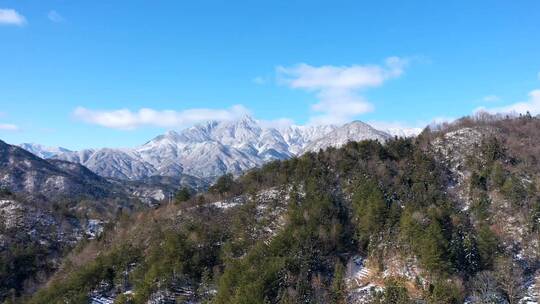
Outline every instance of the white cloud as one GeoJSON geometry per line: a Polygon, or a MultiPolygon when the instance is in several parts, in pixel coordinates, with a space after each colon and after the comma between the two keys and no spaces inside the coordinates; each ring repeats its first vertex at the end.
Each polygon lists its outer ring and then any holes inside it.
{"type": "Polygon", "coordinates": [[[4,123],[0,123],[0,131],[18,131],[19,129],[19,127],[17,125],[4,123]]]}
{"type": "Polygon", "coordinates": [[[397,57],[391,57],[386,60],[384,65],[321,66],[317,67],[302,63],[291,67],[278,66],[276,70],[278,82],[285,84],[294,89],[302,89],[316,94],[318,101],[310,107],[316,114],[310,118],[310,124],[337,124],[349,121],[357,115],[373,111],[374,106],[359,93],[363,90],[380,86],[387,80],[401,76],[408,61],[397,57]]]}
{"type": "Polygon", "coordinates": [[[55,23],[60,23],[64,21],[64,19],[57,11],[53,10],[49,11],[47,16],[49,20],[55,23]]]}
{"type": "Polygon", "coordinates": [[[27,22],[26,23],[26,18],[13,9],[0,9],[0,25],[7,25],[24,26],[27,22]]]}
{"type": "Polygon", "coordinates": [[[482,100],[486,102],[496,102],[501,100],[501,98],[499,96],[495,95],[488,95],[482,98],[482,100]]]}
{"type": "Polygon", "coordinates": [[[506,113],[511,114],[515,113],[520,114],[524,114],[529,111],[532,115],[536,115],[540,114],[540,89],[530,91],[528,100],[511,104],[506,106],[498,107],[491,108],[481,107],[475,110],[475,112],[481,111],[485,111],[492,114],[501,113],[506,113]]]}
{"type": "Polygon", "coordinates": [[[121,109],[108,111],[104,110],[91,110],[83,107],[79,107],[74,110],[73,115],[76,119],[92,124],[115,129],[130,130],[145,126],[169,127],[168,128],[185,126],[200,122],[211,120],[228,120],[235,119],[243,115],[249,114],[249,111],[241,105],[236,105],[228,109],[207,109],[203,108],[197,109],[190,109],[181,111],[167,110],[156,110],[148,108],[143,108],[136,111],[132,111],[128,109],[121,109]]]}

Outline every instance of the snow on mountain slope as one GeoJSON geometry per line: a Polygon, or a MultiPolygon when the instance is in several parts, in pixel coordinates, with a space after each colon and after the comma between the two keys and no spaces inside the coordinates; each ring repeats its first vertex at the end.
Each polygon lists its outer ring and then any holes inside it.
{"type": "Polygon", "coordinates": [[[325,136],[335,130],[338,126],[330,125],[322,125],[320,126],[291,126],[285,129],[281,130],[282,135],[287,145],[289,146],[289,150],[292,154],[297,155],[301,154],[302,152],[308,144],[325,136]]]}
{"type": "Polygon", "coordinates": [[[108,181],[102,177],[76,163],[67,163],[60,160],[45,160],[17,146],[10,145],[0,140],[0,188],[4,188],[16,193],[20,192],[37,196],[40,195],[48,199],[60,197],[88,197],[99,198],[111,195],[114,190],[108,181]]]}
{"type": "Polygon", "coordinates": [[[100,175],[107,177],[123,179],[139,179],[148,176],[154,175],[157,170],[150,164],[142,160],[129,149],[113,149],[103,148],[105,149],[92,150],[94,149],[83,150],[76,152],[68,152],[53,156],[53,158],[72,162],[80,163],[100,175]]]}
{"type": "Polygon", "coordinates": [[[231,122],[218,122],[214,121],[192,127],[179,133],[173,132],[166,133],[133,150],[133,154],[156,169],[155,175],[162,175],[171,176],[171,173],[184,173],[200,177],[207,177],[218,176],[228,172],[236,174],[262,164],[263,160],[259,156],[260,141],[262,130],[255,121],[247,116],[239,120],[231,122]]]}
{"type": "Polygon", "coordinates": [[[308,144],[304,150],[304,152],[317,152],[322,149],[325,149],[329,147],[340,147],[351,141],[358,141],[370,139],[384,142],[389,139],[391,135],[375,129],[369,125],[359,121],[354,121],[334,130],[323,137],[308,144]]]}
{"type": "Polygon", "coordinates": [[[33,154],[42,158],[50,158],[58,154],[71,152],[70,150],[60,147],[51,147],[38,144],[28,143],[24,143],[17,145],[20,147],[33,154]]]}
{"type": "Polygon", "coordinates": [[[59,154],[53,156],[54,158],[83,164],[86,163],[93,154],[96,153],[96,149],[83,149],[85,150],[76,151],[72,151],[66,152],[59,154]]]}
{"type": "Polygon", "coordinates": [[[380,129],[380,130],[385,132],[391,135],[391,136],[404,137],[414,137],[420,134],[423,130],[423,128],[409,128],[389,127],[391,128],[380,129]]]}
{"type": "Polygon", "coordinates": [[[202,178],[213,178],[226,173],[239,174],[251,168],[260,166],[269,161],[287,159],[308,151],[316,151],[332,146],[340,146],[349,141],[368,139],[376,139],[384,142],[390,135],[361,122],[355,122],[339,127],[331,125],[321,126],[291,126],[281,129],[265,127],[248,115],[232,121],[211,121],[193,126],[178,132],[170,131],[151,140],[141,146],[130,149],[114,149],[84,150],[76,152],[70,151],[53,156],[55,158],[80,163],[102,176],[124,179],[135,180],[152,176],[176,176],[187,174],[202,178]]]}

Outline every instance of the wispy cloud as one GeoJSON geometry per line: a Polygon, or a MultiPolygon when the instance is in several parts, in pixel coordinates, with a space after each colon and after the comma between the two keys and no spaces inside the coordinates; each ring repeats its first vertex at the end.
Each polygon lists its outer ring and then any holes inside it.
{"type": "Polygon", "coordinates": [[[481,99],[485,102],[496,102],[501,100],[501,98],[499,96],[495,95],[488,95],[484,97],[481,99]]]}
{"type": "Polygon", "coordinates": [[[279,119],[269,120],[258,120],[258,121],[261,125],[261,126],[269,128],[275,128],[280,129],[288,127],[295,124],[294,120],[287,118],[277,118],[279,119]]]}
{"type": "Polygon", "coordinates": [[[236,105],[228,109],[208,109],[204,108],[194,109],[189,109],[181,111],[167,110],[157,110],[149,108],[144,108],[134,111],[127,109],[109,110],[93,110],[82,107],[76,108],[72,114],[75,118],[84,122],[109,128],[125,130],[130,130],[145,126],[164,127],[170,128],[187,126],[196,123],[211,120],[230,120],[238,118],[243,115],[249,114],[249,112],[243,105],[236,105]]]}
{"type": "Polygon", "coordinates": [[[0,123],[0,130],[3,131],[18,131],[19,129],[18,125],[5,123],[0,123]]]}
{"type": "Polygon", "coordinates": [[[504,106],[491,108],[487,107],[481,107],[475,110],[475,112],[480,111],[485,111],[492,114],[499,113],[511,113],[524,114],[529,111],[532,115],[536,115],[540,114],[540,89],[531,91],[528,95],[528,99],[524,101],[504,106]]]}
{"type": "Polygon", "coordinates": [[[386,58],[384,65],[320,66],[316,67],[304,63],[289,67],[280,66],[276,68],[278,81],[294,89],[302,89],[316,94],[318,102],[311,105],[311,110],[317,113],[310,118],[310,124],[337,124],[349,121],[357,115],[373,111],[374,107],[361,93],[365,89],[381,86],[385,81],[402,75],[407,64],[407,60],[396,57],[386,58]]]}
{"type": "Polygon", "coordinates": [[[268,82],[268,78],[267,80],[266,78],[261,76],[257,76],[252,79],[252,82],[259,85],[265,84],[268,82]]]}
{"type": "Polygon", "coordinates": [[[54,10],[50,10],[47,15],[48,19],[53,22],[56,23],[60,23],[64,21],[64,20],[63,16],[58,13],[58,12],[54,10]]]}
{"type": "Polygon", "coordinates": [[[27,22],[25,17],[17,12],[16,10],[12,9],[1,9],[0,7],[0,25],[7,25],[24,26],[27,22]]]}

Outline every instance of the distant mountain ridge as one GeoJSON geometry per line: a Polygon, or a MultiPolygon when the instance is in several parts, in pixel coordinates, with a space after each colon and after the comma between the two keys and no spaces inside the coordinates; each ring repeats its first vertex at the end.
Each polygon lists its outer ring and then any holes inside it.
{"type": "Polygon", "coordinates": [[[338,148],[344,145],[349,141],[376,140],[383,142],[392,137],[390,134],[377,130],[365,123],[358,121],[354,121],[346,124],[339,128],[337,128],[324,136],[308,144],[304,150],[307,151],[316,152],[322,149],[323,150],[330,147],[334,147],[338,148]]]}
{"type": "Polygon", "coordinates": [[[172,177],[187,175],[205,179],[217,177],[226,173],[239,174],[249,169],[260,166],[269,161],[287,159],[311,151],[315,151],[329,147],[339,147],[349,141],[373,139],[383,142],[392,136],[388,133],[378,130],[363,122],[355,121],[339,127],[334,125],[310,126],[291,126],[280,128],[265,127],[258,121],[249,116],[244,116],[239,119],[230,121],[211,121],[193,126],[178,132],[170,131],[153,139],[138,147],[125,149],[87,149],[79,151],[71,151],[64,149],[58,153],[53,153],[59,149],[45,149],[38,145],[24,144],[23,148],[28,147],[30,152],[36,151],[48,157],[82,164],[99,175],[112,178],[132,180],[138,180],[153,176],[168,176],[172,177]]]}
{"type": "Polygon", "coordinates": [[[62,153],[73,152],[68,149],[61,147],[52,147],[34,143],[24,143],[17,145],[20,147],[42,158],[51,158],[57,155],[62,153]]]}
{"type": "Polygon", "coordinates": [[[53,159],[45,160],[19,147],[7,144],[0,140],[0,186],[14,192],[18,192],[27,193],[33,195],[41,195],[49,199],[59,197],[73,197],[88,196],[96,199],[108,196],[113,196],[114,189],[106,179],[89,170],[80,164],[67,162],[62,160],[53,159]]]}

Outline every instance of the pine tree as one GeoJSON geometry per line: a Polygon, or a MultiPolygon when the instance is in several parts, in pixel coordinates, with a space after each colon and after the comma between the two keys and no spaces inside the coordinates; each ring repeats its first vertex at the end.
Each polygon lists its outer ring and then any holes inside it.
{"type": "Polygon", "coordinates": [[[370,180],[361,182],[353,196],[353,205],[356,215],[359,238],[365,247],[366,246],[371,236],[375,236],[383,230],[387,215],[387,207],[382,193],[376,184],[370,180]]]}
{"type": "Polygon", "coordinates": [[[446,256],[448,245],[448,241],[444,237],[440,223],[436,220],[432,220],[426,230],[420,243],[419,254],[421,261],[426,269],[435,274],[445,272],[448,268],[448,263],[445,258],[446,256]]]}
{"type": "Polygon", "coordinates": [[[346,288],[344,279],[345,277],[345,268],[341,262],[337,261],[335,266],[333,279],[332,280],[331,294],[332,298],[332,303],[337,304],[344,304],[346,295],[346,288]]]}
{"type": "Polygon", "coordinates": [[[184,187],[178,191],[175,195],[175,203],[179,203],[184,202],[190,199],[191,198],[191,194],[190,190],[186,187],[184,187]]]}
{"type": "Polygon", "coordinates": [[[498,251],[498,241],[496,236],[487,225],[482,225],[479,229],[477,233],[477,245],[480,262],[480,267],[483,269],[490,269],[493,264],[494,257],[498,251]]]}

